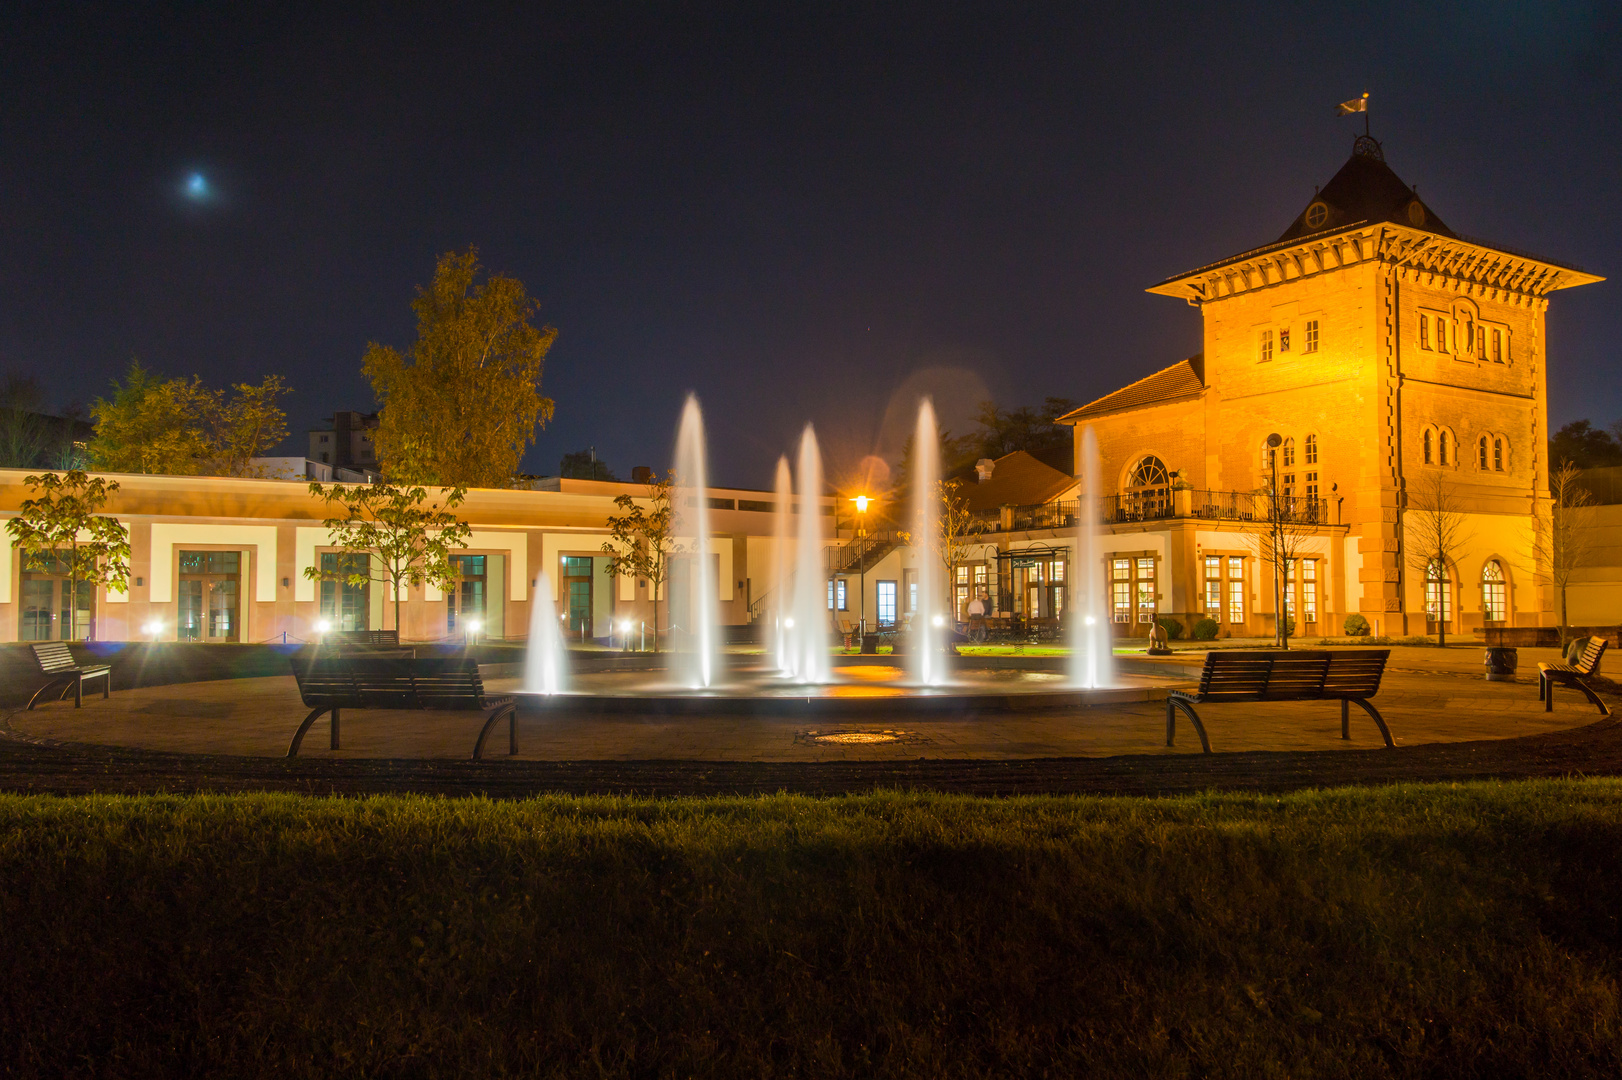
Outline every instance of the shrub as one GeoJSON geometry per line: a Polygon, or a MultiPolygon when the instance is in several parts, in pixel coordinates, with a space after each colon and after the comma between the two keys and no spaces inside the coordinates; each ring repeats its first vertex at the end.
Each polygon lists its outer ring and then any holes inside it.
{"type": "Polygon", "coordinates": [[[1168,640],[1176,640],[1182,635],[1183,627],[1180,621],[1170,616],[1161,616],[1156,620],[1165,631],[1168,640]]]}
{"type": "Polygon", "coordinates": [[[1204,641],[1215,640],[1220,630],[1220,624],[1211,618],[1202,618],[1193,625],[1192,635],[1194,639],[1204,641]]]}
{"type": "Polygon", "coordinates": [[[1370,633],[1370,625],[1365,617],[1357,613],[1349,614],[1344,623],[1345,633],[1350,636],[1363,636],[1370,633]]]}

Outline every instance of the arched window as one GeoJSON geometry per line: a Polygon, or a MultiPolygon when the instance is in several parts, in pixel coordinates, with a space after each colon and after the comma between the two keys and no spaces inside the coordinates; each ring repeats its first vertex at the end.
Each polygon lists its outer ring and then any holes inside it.
{"type": "Polygon", "coordinates": [[[1294,437],[1288,437],[1283,440],[1283,467],[1293,467],[1295,464],[1295,458],[1296,450],[1294,437]]]}
{"type": "Polygon", "coordinates": [[[1445,466],[1450,464],[1450,434],[1446,429],[1442,429],[1439,433],[1438,439],[1439,445],[1439,464],[1445,466]]]}
{"type": "Polygon", "coordinates": [[[1127,500],[1129,509],[1137,516],[1150,517],[1164,516],[1171,508],[1171,483],[1169,471],[1163,462],[1150,454],[1139,461],[1130,475],[1127,486],[1127,500]]]}
{"type": "Polygon", "coordinates": [[[1273,447],[1268,446],[1264,440],[1261,446],[1261,468],[1264,473],[1270,473],[1277,463],[1277,449],[1273,447]]]}
{"type": "Polygon", "coordinates": [[[1478,444],[1478,463],[1480,470],[1485,471],[1489,469],[1489,441],[1487,436],[1484,435],[1480,437],[1478,444]]]}
{"type": "Polygon", "coordinates": [[[1502,566],[1497,560],[1490,560],[1483,566],[1482,581],[1484,620],[1489,623],[1501,623],[1507,621],[1507,588],[1502,566]]]}
{"type": "Polygon", "coordinates": [[[1314,465],[1318,463],[1318,448],[1317,439],[1315,434],[1310,434],[1306,437],[1304,447],[1305,463],[1309,465],[1314,465]]]}
{"type": "Polygon", "coordinates": [[[1493,440],[1493,471],[1504,471],[1504,442],[1502,438],[1496,437],[1493,440]]]}
{"type": "Polygon", "coordinates": [[[1434,438],[1432,430],[1427,428],[1423,434],[1423,463],[1428,464],[1433,464],[1433,446],[1434,438]]]}
{"type": "Polygon", "coordinates": [[[1451,607],[1450,584],[1445,565],[1434,559],[1427,565],[1425,580],[1425,607],[1427,620],[1432,623],[1447,623],[1451,621],[1451,607]]]}

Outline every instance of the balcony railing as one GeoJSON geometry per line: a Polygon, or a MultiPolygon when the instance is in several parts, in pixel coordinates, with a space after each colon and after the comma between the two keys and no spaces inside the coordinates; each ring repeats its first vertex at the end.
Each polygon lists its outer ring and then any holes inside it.
{"type": "MultiPolygon", "coordinates": [[[[1099,502],[1100,520],[1106,524],[1125,524],[1179,518],[1267,523],[1275,512],[1280,521],[1294,525],[1320,525],[1329,523],[1327,500],[1285,495],[1274,497],[1264,493],[1200,490],[1169,491],[1146,495],[1133,493],[1103,497],[1099,502]]],[[[1074,529],[1079,511],[1079,501],[1063,501],[1045,504],[1007,507],[977,515],[980,531],[990,533],[1074,529]]]]}

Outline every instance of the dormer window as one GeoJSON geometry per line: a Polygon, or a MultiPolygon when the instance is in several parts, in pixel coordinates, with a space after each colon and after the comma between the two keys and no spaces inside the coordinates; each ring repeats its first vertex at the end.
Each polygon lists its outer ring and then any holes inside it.
{"type": "Polygon", "coordinates": [[[1314,201],[1307,209],[1304,216],[1304,222],[1309,228],[1316,229],[1324,225],[1328,216],[1328,207],[1323,201],[1314,201]]]}

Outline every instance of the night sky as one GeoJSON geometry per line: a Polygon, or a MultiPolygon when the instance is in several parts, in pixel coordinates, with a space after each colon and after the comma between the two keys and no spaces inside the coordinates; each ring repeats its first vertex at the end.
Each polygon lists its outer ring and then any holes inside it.
{"type": "MultiPolygon", "coordinates": [[[[336,409],[376,407],[358,366],[370,339],[406,347],[414,334],[409,299],[442,252],[477,244],[486,267],[521,278],[559,333],[542,385],[558,412],[525,461],[528,471],[554,473],[561,453],[591,445],[624,477],[635,464],[666,466],[682,394],[701,395],[720,482],[767,487],[775,458],[814,420],[838,480],[866,453],[895,453],[899,416],[925,387],[960,432],[976,399],[1035,405],[1047,394],[1087,400],[1199,350],[1199,312],[1142,290],[1160,279],[1273,240],[1347,158],[1359,120],[1334,118],[1334,104],[1367,90],[1388,163],[1454,228],[1606,274],[1622,274],[1622,4],[1293,4],[1233,13],[1218,5],[1071,5],[1012,14],[1013,5],[755,4],[438,6],[417,18],[392,7],[199,4],[162,16],[128,6],[6,5],[0,33],[0,365],[46,379],[54,407],[102,395],[134,354],[156,370],[226,383],[281,373],[292,383],[290,453],[304,452],[303,431],[336,409]]],[[[1622,418],[1622,315],[1615,281],[1554,295],[1550,316],[1551,420],[1622,418]]]]}

